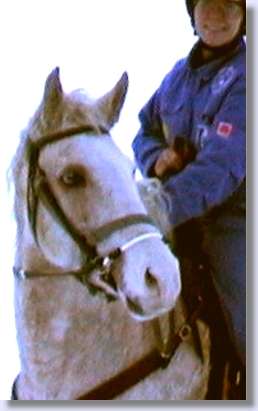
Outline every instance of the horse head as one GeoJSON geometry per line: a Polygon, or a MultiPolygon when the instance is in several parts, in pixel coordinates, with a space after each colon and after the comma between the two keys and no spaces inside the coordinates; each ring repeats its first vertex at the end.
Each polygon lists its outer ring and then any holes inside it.
{"type": "Polygon", "coordinates": [[[14,175],[16,195],[15,206],[18,227],[16,265],[22,268],[24,272],[36,273],[33,279],[25,280],[36,282],[37,275],[51,276],[87,272],[86,281],[88,285],[100,289],[122,300],[133,317],[139,320],[148,320],[168,311],[174,306],[180,291],[180,278],[177,260],[163,241],[158,230],[149,218],[134,180],[134,168],[132,163],[117,147],[110,134],[111,127],[118,121],[129,83],[125,72],[113,89],[99,99],[91,100],[81,91],[74,91],[68,94],[63,91],[58,67],[47,78],[41,104],[29,123],[17,152],[14,164],[14,175]],[[108,281],[104,278],[108,275],[108,281]]]}

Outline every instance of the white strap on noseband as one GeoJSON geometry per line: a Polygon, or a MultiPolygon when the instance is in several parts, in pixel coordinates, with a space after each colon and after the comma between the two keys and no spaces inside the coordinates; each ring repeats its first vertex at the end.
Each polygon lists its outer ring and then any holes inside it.
{"type": "Polygon", "coordinates": [[[125,251],[136,244],[140,242],[153,237],[157,237],[157,238],[161,239],[164,237],[158,232],[154,232],[150,233],[147,233],[140,235],[137,237],[129,241],[122,246],[120,248],[121,252],[123,252],[125,251]]]}
{"type": "MultiPolygon", "coordinates": [[[[134,238],[118,248],[121,254],[136,244],[150,238],[158,238],[162,240],[163,236],[158,232],[153,232],[149,233],[146,233],[138,236],[134,238]]],[[[40,277],[44,276],[48,277],[50,275],[46,274],[29,272],[22,269],[18,269],[14,267],[13,271],[17,279],[24,280],[31,277],[40,277]]],[[[108,269],[110,268],[113,261],[113,257],[108,256],[104,257],[104,258],[101,265],[104,269],[108,269]]],[[[61,276],[64,275],[72,275],[72,271],[67,273],[58,273],[57,275],[61,276]]],[[[52,277],[55,274],[51,274],[52,277]]]]}
{"type": "MultiPolygon", "coordinates": [[[[120,254],[124,252],[136,244],[150,238],[155,238],[163,239],[163,236],[158,232],[153,232],[149,233],[146,233],[138,236],[129,241],[123,245],[119,247],[120,254]]],[[[106,268],[109,268],[112,263],[113,259],[109,257],[111,256],[106,256],[103,261],[102,265],[106,268]]]]}

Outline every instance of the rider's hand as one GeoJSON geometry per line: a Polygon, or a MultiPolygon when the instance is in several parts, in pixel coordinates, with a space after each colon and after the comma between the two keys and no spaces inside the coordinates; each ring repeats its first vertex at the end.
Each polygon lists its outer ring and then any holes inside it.
{"type": "Polygon", "coordinates": [[[183,161],[181,157],[173,148],[174,147],[168,147],[162,151],[155,164],[154,168],[154,172],[157,177],[160,178],[164,177],[165,174],[169,173],[173,174],[179,172],[183,167],[183,161]]]}
{"type": "Polygon", "coordinates": [[[192,142],[185,138],[186,137],[176,136],[174,140],[172,145],[163,150],[155,163],[153,171],[155,176],[159,178],[162,178],[168,175],[172,175],[177,173],[184,169],[186,165],[195,160],[196,154],[197,154],[196,149],[192,142]]]}

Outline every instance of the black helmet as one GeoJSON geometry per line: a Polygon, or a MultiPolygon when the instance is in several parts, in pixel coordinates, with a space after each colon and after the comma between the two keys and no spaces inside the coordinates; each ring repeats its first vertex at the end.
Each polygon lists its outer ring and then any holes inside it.
{"type": "MultiPolygon", "coordinates": [[[[188,13],[189,14],[191,19],[191,23],[194,29],[194,8],[196,5],[198,1],[199,0],[186,0],[186,5],[188,13]]],[[[246,0],[241,0],[241,4],[243,11],[243,22],[242,26],[241,35],[245,35],[246,33],[246,0]]]]}
{"type": "Polygon", "coordinates": [[[188,13],[189,14],[191,19],[191,23],[194,29],[194,8],[197,3],[198,0],[186,0],[186,5],[188,13]]]}

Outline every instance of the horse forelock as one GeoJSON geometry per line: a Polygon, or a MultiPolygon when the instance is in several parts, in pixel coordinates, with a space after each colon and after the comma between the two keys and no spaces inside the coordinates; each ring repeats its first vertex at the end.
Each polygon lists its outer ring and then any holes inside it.
{"type": "Polygon", "coordinates": [[[27,133],[32,141],[36,141],[44,135],[52,134],[52,133],[70,128],[84,125],[88,125],[97,128],[101,120],[94,109],[94,103],[86,98],[82,98],[82,94],[80,94],[73,92],[70,94],[64,95],[62,101],[57,106],[53,107],[44,106],[44,100],[32,118],[27,129],[27,133]]]}
{"type": "Polygon", "coordinates": [[[103,128],[108,128],[103,113],[99,109],[97,104],[97,100],[92,99],[87,95],[83,89],[75,90],[69,94],[65,95],[64,100],[63,114],[62,125],[63,129],[75,126],[88,125],[97,130],[103,128]]]}

